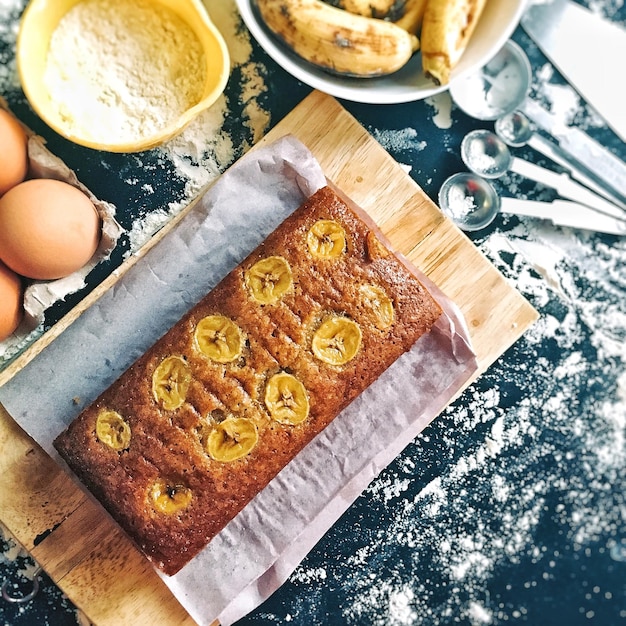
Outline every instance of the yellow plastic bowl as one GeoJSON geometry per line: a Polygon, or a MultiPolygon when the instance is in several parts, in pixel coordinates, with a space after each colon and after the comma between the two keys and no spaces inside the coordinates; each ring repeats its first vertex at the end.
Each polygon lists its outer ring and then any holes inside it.
{"type": "Polygon", "coordinates": [[[63,123],[54,112],[51,97],[44,83],[47,55],[52,35],[63,16],[83,0],[31,0],[22,17],[17,42],[17,67],[23,90],[30,104],[38,115],[54,130],[74,143],[99,150],[114,152],[136,152],[156,147],[176,135],[200,113],[211,106],[224,91],[230,72],[230,61],[227,47],[222,36],[210,19],[200,0],[153,0],[173,12],[186,22],[193,31],[203,47],[206,66],[206,77],[201,99],[178,118],[156,134],[136,141],[108,144],[94,141],[88,138],[77,136],[64,127],[63,123]]]}

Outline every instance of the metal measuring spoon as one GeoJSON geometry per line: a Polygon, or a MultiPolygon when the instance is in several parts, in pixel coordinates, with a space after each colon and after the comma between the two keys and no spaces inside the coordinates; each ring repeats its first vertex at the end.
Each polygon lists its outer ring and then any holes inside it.
{"type": "Polygon", "coordinates": [[[489,225],[500,211],[500,199],[494,188],[485,180],[474,174],[462,172],[453,175],[444,181],[438,195],[439,205],[444,213],[460,228],[465,231],[477,231],[489,225]]]}
{"type": "Polygon", "coordinates": [[[510,147],[522,147],[532,142],[533,144],[535,138],[540,136],[535,133],[528,117],[519,111],[515,111],[505,115],[496,120],[494,127],[497,135],[510,147]]]}
{"type": "Polygon", "coordinates": [[[575,201],[592,208],[607,215],[624,218],[623,211],[612,203],[599,196],[586,187],[574,181],[566,173],[558,173],[513,156],[504,141],[493,132],[486,130],[475,130],[466,135],[461,144],[461,156],[466,166],[473,172],[483,177],[491,179],[499,178],[508,172],[513,172],[552,188],[563,198],[575,201]]]}
{"type": "Polygon", "coordinates": [[[510,170],[516,171],[517,158],[512,156],[506,144],[496,135],[492,132],[487,130],[475,130],[467,134],[463,139],[461,145],[461,157],[466,166],[473,172],[483,177],[490,179],[499,178],[510,170]]]}
{"type": "Polygon", "coordinates": [[[535,132],[530,121],[526,115],[520,111],[515,111],[496,120],[494,127],[497,135],[510,147],[518,148],[526,145],[548,158],[568,171],[577,180],[596,193],[612,202],[626,211],[626,204],[594,179],[590,173],[584,171],[582,167],[573,165],[567,154],[556,144],[535,132]]]}
{"type": "Polygon", "coordinates": [[[547,220],[557,225],[617,235],[626,235],[626,220],[606,215],[580,203],[557,199],[550,202],[546,202],[499,196],[495,189],[488,181],[473,173],[456,173],[444,181],[439,193],[439,204],[443,212],[462,230],[473,231],[479,230],[489,225],[499,212],[547,220]]]}
{"type": "Polygon", "coordinates": [[[558,142],[547,147],[549,154],[543,153],[567,169],[573,177],[622,209],[626,211],[626,165],[617,156],[576,127],[562,125],[551,112],[545,109],[537,102],[528,97],[532,81],[532,69],[527,55],[514,41],[508,40],[487,65],[475,72],[461,76],[451,82],[449,92],[456,105],[468,115],[481,120],[496,120],[519,109],[558,142]]]}
{"type": "Polygon", "coordinates": [[[494,127],[496,134],[509,146],[515,148],[528,146],[569,171],[588,186],[593,185],[593,181],[589,180],[581,173],[574,170],[568,158],[563,154],[558,145],[535,132],[530,121],[526,115],[520,111],[515,111],[503,116],[495,122],[494,127]]]}
{"type": "Polygon", "coordinates": [[[529,93],[532,77],[532,69],[527,56],[515,42],[508,40],[505,44],[487,64],[476,72],[455,79],[450,85],[449,92],[456,105],[468,115],[481,120],[495,120],[517,109],[524,101],[529,93]]]}

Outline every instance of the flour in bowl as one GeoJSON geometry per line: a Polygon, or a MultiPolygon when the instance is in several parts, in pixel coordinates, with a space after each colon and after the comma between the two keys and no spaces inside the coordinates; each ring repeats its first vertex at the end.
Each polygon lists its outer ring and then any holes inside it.
{"type": "Polygon", "coordinates": [[[173,122],[186,110],[201,99],[206,71],[202,46],[192,29],[169,9],[147,0],[85,0],[72,8],[60,21],[51,38],[44,79],[63,127],[71,134],[106,144],[133,142],[154,134],[173,122]]]}

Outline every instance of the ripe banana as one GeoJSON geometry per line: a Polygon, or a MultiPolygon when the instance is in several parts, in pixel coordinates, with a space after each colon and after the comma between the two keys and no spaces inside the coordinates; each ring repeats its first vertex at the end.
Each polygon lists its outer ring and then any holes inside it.
{"type": "Polygon", "coordinates": [[[413,34],[418,34],[422,21],[426,0],[324,0],[326,3],[354,14],[386,20],[392,22],[413,34]]]}
{"type": "Polygon", "coordinates": [[[276,304],[291,289],[293,282],[293,278],[291,268],[287,260],[281,256],[271,256],[262,259],[257,262],[245,272],[244,281],[253,299],[262,304],[276,304]]]}
{"type": "Polygon", "coordinates": [[[169,411],[174,410],[182,406],[186,399],[186,395],[192,380],[192,375],[188,364],[182,357],[176,356],[169,356],[164,359],[156,368],[153,374],[152,381],[152,390],[155,401],[163,408],[169,411]]]}
{"type": "Polygon", "coordinates": [[[417,37],[389,21],[352,14],[319,0],[256,0],[261,16],[268,28],[300,57],[326,71],[342,75],[358,77],[374,77],[393,73],[405,65],[420,45],[417,37]]]}
{"type": "Polygon", "coordinates": [[[239,358],[242,352],[244,343],[244,337],[240,328],[228,317],[220,315],[209,315],[198,322],[194,334],[195,346],[206,356],[213,361],[222,364],[233,362],[239,358]]]}
{"type": "Polygon", "coordinates": [[[423,18],[421,34],[421,43],[422,63],[425,74],[441,85],[448,84],[451,70],[456,66],[466,48],[470,38],[473,33],[487,0],[427,0],[423,18]]]}
{"type": "Polygon", "coordinates": [[[318,327],[313,336],[311,344],[312,351],[317,358],[325,363],[333,365],[342,365],[353,359],[361,348],[362,332],[360,327],[354,320],[338,315],[331,315],[318,327]]]}
{"type": "Polygon", "coordinates": [[[382,288],[376,285],[365,283],[358,288],[363,302],[367,310],[369,310],[375,321],[376,329],[384,330],[390,327],[393,323],[395,316],[395,312],[393,302],[382,288]]]}
{"type": "Polygon", "coordinates": [[[96,435],[99,441],[115,451],[120,451],[128,448],[131,440],[131,428],[127,421],[118,413],[112,410],[104,409],[98,414],[96,422],[96,435]]]}
{"type": "Polygon", "coordinates": [[[423,17],[427,0],[405,0],[402,15],[392,20],[394,23],[410,33],[417,34],[422,26],[423,17]]]}

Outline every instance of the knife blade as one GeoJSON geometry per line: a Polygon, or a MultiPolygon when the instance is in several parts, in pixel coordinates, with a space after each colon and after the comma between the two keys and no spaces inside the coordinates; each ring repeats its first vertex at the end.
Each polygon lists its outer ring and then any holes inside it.
{"type": "Polygon", "coordinates": [[[622,140],[626,142],[626,109],[623,105],[623,64],[626,57],[626,30],[619,26],[571,0],[534,0],[527,8],[521,19],[522,27],[567,80],[600,115],[622,140]]]}
{"type": "Polygon", "coordinates": [[[502,197],[500,212],[522,216],[534,217],[549,221],[556,225],[616,235],[626,235],[626,220],[600,213],[584,205],[574,202],[558,199],[551,202],[532,201],[509,197],[502,197]]]}
{"type": "Polygon", "coordinates": [[[527,98],[519,108],[525,114],[541,129],[550,134],[558,143],[559,148],[573,159],[574,163],[583,167],[587,176],[593,177],[598,183],[606,185],[612,192],[616,194],[622,203],[626,202],[626,164],[614,154],[579,128],[565,125],[557,116],[546,109],[534,100],[527,98]]]}

